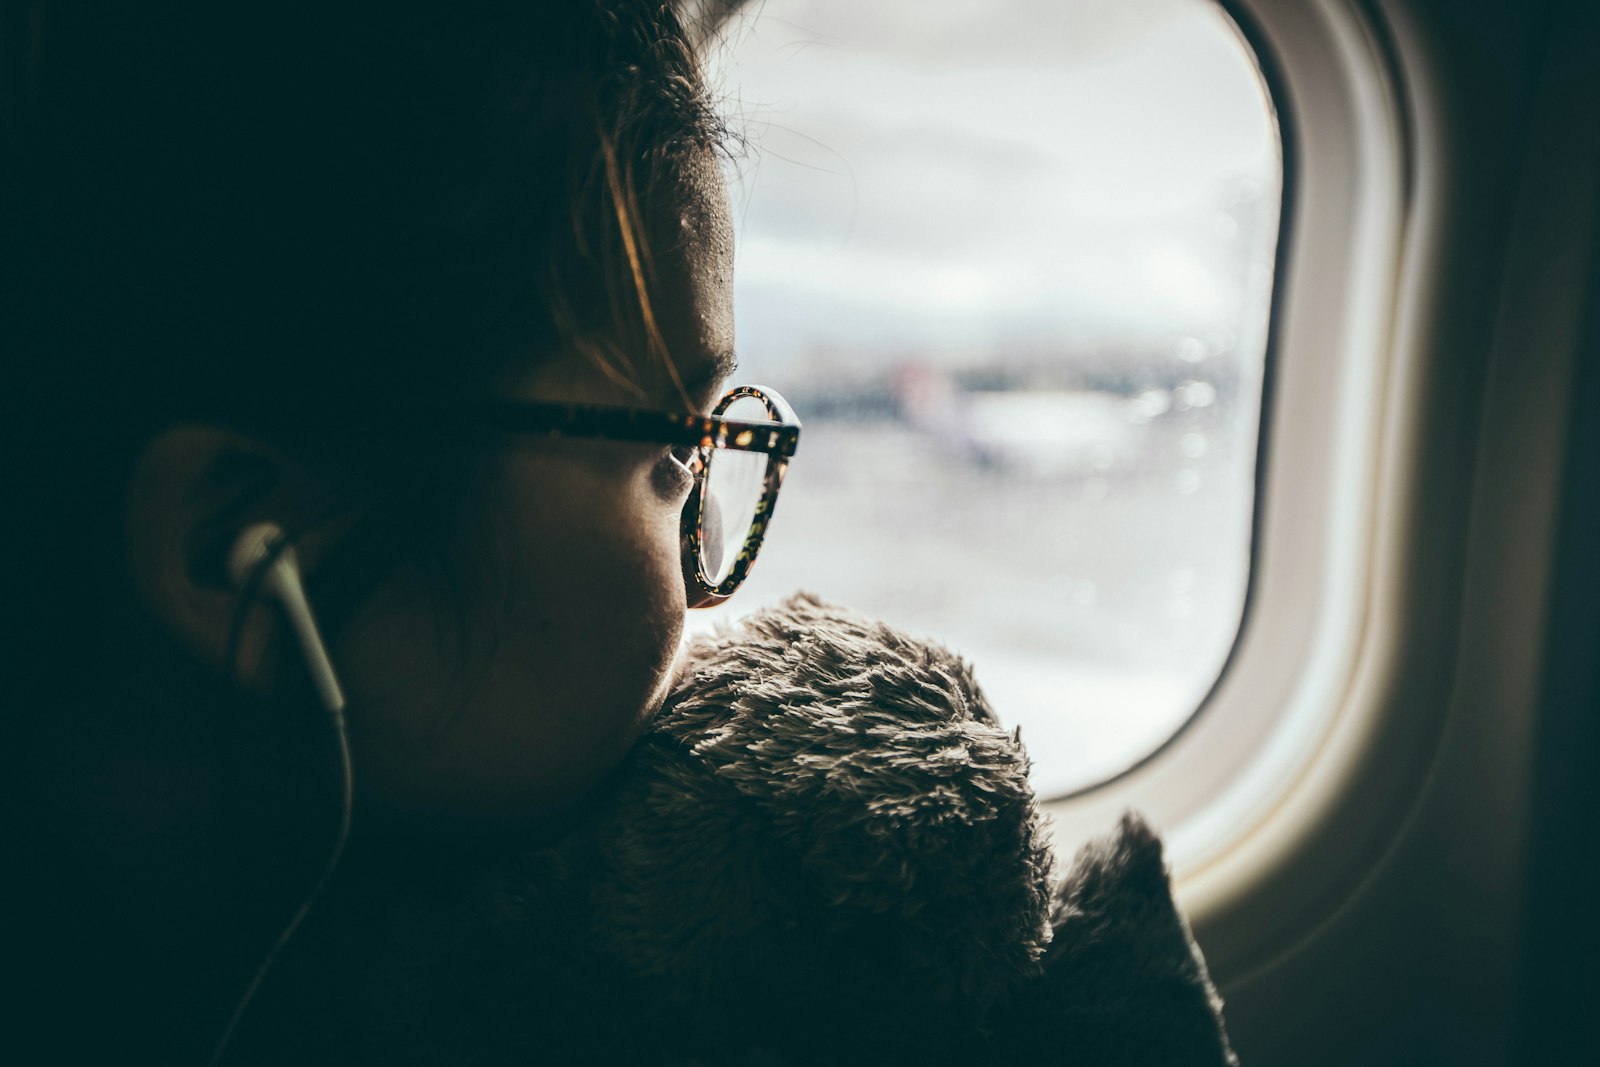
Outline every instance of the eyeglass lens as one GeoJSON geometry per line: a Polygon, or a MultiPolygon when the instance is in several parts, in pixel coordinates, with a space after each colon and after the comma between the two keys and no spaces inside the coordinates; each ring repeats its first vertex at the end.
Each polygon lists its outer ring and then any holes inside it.
{"type": "MultiPolygon", "coordinates": [[[[765,479],[769,458],[766,454],[726,449],[712,449],[706,466],[700,538],[702,570],[711,583],[716,586],[726,580],[743,548],[765,491],[765,479]]],[[[764,403],[755,397],[739,397],[722,412],[722,417],[732,421],[753,422],[771,421],[771,417],[764,403]]]]}

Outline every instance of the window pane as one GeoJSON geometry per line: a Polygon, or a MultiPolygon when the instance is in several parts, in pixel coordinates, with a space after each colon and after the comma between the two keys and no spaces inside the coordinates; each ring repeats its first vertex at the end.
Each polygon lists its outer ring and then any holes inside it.
{"type": "Polygon", "coordinates": [[[697,627],[804,587],[942,641],[970,659],[1003,720],[1021,725],[1045,796],[1085,787],[1124,770],[1162,744],[1189,718],[1214,682],[1238,631],[1248,573],[1263,359],[1280,200],[1281,158],[1271,107],[1249,51],[1221,10],[1202,0],[764,0],[733,21],[707,58],[732,125],[749,143],[731,170],[739,247],[736,282],[741,379],[780,388],[807,425],[769,539],[746,587],[730,605],[692,618],[697,627]]]}

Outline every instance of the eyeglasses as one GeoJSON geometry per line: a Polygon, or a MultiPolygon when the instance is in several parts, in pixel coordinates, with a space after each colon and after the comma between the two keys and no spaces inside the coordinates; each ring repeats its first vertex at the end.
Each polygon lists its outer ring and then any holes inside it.
{"type": "Polygon", "coordinates": [[[797,448],[801,426],[790,405],[773,389],[740,385],[724,395],[709,415],[621,407],[530,402],[496,402],[484,406],[484,415],[491,424],[511,432],[675,445],[689,451],[684,461],[696,480],[683,509],[680,528],[680,558],[690,607],[712,606],[727,599],[746,578],[764,539],[788,465],[797,448]]]}

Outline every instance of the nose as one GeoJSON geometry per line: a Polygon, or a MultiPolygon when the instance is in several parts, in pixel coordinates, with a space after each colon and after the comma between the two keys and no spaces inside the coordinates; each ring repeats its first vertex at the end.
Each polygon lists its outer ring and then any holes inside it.
{"type": "Polygon", "coordinates": [[[706,488],[703,483],[691,493],[682,516],[682,565],[687,607],[694,608],[708,606],[719,600],[708,593],[699,575],[703,574],[713,580],[721,573],[724,548],[723,526],[720,507],[713,496],[706,492],[703,506],[700,500],[706,488]],[[689,535],[698,525],[697,550],[689,535]]]}
{"type": "Polygon", "coordinates": [[[715,494],[707,492],[703,504],[700,538],[703,573],[714,582],[722,576],[725,545],[721,509],[715,494]]]}

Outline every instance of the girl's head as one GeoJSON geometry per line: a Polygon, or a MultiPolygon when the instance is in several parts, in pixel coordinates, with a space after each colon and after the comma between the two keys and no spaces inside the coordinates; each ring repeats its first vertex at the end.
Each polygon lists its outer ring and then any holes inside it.
{"type": "Polygon", "coordinates": [[[268,606],[242,604],[219,562],[241,528],[267,520],[289,529],[350,700],[357,773],[362,786],[391,801],[447,809],[557,808],[614,765],[663,691],[684,616],[677,529],[690,478],[665,446],[509,437],[454,417],[482,399],[570,400],[678,410],[709,405],[731,366],[731,231],[716,153],[720,136],[681,27],[661,0],[573,0],[569,3],[404,5],[367,19],[324,4],[299,17],[277,7],[246,20],[226,5],[175,2],[132,6],[44,2],[5,6],[3,85],[5,273],[22,311],[9,322],[21,463],[9,475],[31,566],[14,610],[38,621],[19,668],[38,696],[26,718],[50,738],[138,747],[165,729],[228,733],[251,708],[305,704],[304,680],[268,606]]]}

